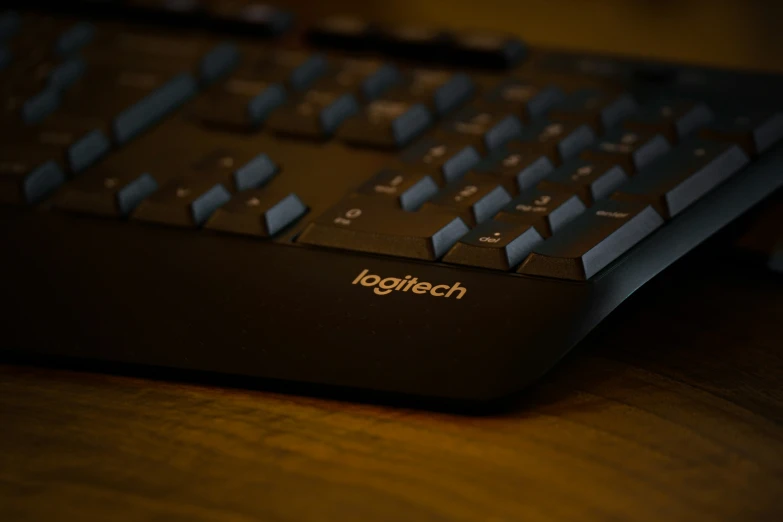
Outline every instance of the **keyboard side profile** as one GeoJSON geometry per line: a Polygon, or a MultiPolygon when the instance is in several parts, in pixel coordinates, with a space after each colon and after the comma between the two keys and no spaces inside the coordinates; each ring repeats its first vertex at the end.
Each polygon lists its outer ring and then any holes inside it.
{"type": "MultiPolygon", "coordinates": [[[[410,48],[384,40],[378,47],[400,53],[346,79],[355,89],[352,102],[328,84],[330,67],[344,62],[341,53],[316,49],[289,51],[260,77],[243,76],[260,43],[240,42],[241,59],[219,37],[198,36],[182,49],[197,49],[192,77],[162,58],[153,88],[142,97],[130,88],[104,99],[96,95],[93,114],[81,101],[94,91],[89,77],[53,102],[34,94],[22,106],[23,127],[72,125],[76,115],[95,123],[111,146],[93,136],[70,143],[64,164],[26,172],[22,186],[5,187],[7,199],[29,199],[0,207],[4,278],[0,287],[10,306],[3,319],[6,353],[60,356],[474,401],[498,398],[532,384],[637,288],[783,185],[783,151],[774,117],[780,106],[768,77],[670,67],[672,82],[646,81],[649,64],[616,60],[611,78],[602,78],[608,67],[584,67],[603,59],[532,50],[496,72],[451,66],[430,71],[406,62],[410,48]],[[725,129],[714,127],[705,107],[723,108],[721,84],[742,85],[765,112],[761,123],[727,141],[725,129]],[[613,94],[594,105],[588,88],[613,94]],[[661,96],[695,101],[679,104],[658,101],[661,96]],[[535,94],[519,78],[535,78],[535,94]]],[[[4,161],[14,161],[20,139],[7,137],[4,161]]],[[[78,41],[81,31],[70,29],[57,45],[78,41]]],[[[101,51],[87,49],[88,64],[100,63],[101,51]]]]}

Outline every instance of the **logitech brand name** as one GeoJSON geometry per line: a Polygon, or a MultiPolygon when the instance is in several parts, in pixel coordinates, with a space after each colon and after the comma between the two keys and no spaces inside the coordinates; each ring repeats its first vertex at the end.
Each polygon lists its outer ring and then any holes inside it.
{"type": "Polygon", "coordinates": [[[352,282],[353,285],[359,284],[366,287],[374,287],[373,292],[378,295],[386,295],[394,291],[409,292],[416,294],[428,294],[435,297],[455,298],[458,300],[463,298],[467,292],[467,288],[461,287],[459,281],[450,286],[442,284],[438,285],[434,285],[428,282],[421,282],[415,277],[407,275],[403,278],[388,277],[384,278],[374,274],[370,274],[368,269],[364,269],[352,282]]]}

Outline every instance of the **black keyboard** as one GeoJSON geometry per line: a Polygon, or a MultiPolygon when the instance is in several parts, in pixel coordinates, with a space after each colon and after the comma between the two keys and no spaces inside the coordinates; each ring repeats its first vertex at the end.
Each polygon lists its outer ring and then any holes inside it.
{"type": "Polygon", "coordinates": [[[81,2],[28,2],[0,15],[1,128],[0,215],[3,352],[7,355],[164,368],[464,400],[485,400],[503,396],[532,384],[640,286],[783,185],[783,81],[782,77],[533,49],[514,36],[384,24],[345,16],[302,22],[289,11],[252,2],[120,0],[81,2]]]}

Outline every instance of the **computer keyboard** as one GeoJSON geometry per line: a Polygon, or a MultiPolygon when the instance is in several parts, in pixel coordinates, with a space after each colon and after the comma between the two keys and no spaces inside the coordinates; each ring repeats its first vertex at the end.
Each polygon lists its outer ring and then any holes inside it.
{"type": "Polygon", "coordinates": [[[0,15],[0,80],[3,113],[0,152],[0,235],[2,239],[3,351],[7,355],[97,361],[309,383],[471,401],[498,398],[532,384],[642,284],[783,186],[783,77],[552,51],[531,47],[514,36],[386,24],[344,16],[316,20],[257,2],[119,0],[115,1],[26,2],[0,15]]]}

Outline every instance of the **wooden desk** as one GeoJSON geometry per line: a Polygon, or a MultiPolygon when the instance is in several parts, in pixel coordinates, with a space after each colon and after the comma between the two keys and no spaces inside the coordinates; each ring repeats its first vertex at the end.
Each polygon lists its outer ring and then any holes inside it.
{"type": "Polygon", "coordinates": [[[643,521],[783,521],[783,280],[769,275],[736,273],[723,263],[704,270],[698,259],[662,275],[636,295],[535,390],[518,398],[507,410],[482,417],[428,412],[405,408],[357,404],[252,391],[179,384],[86,373],[0,366],[0,512],[3,520],[322,521],[643,521]]]}

